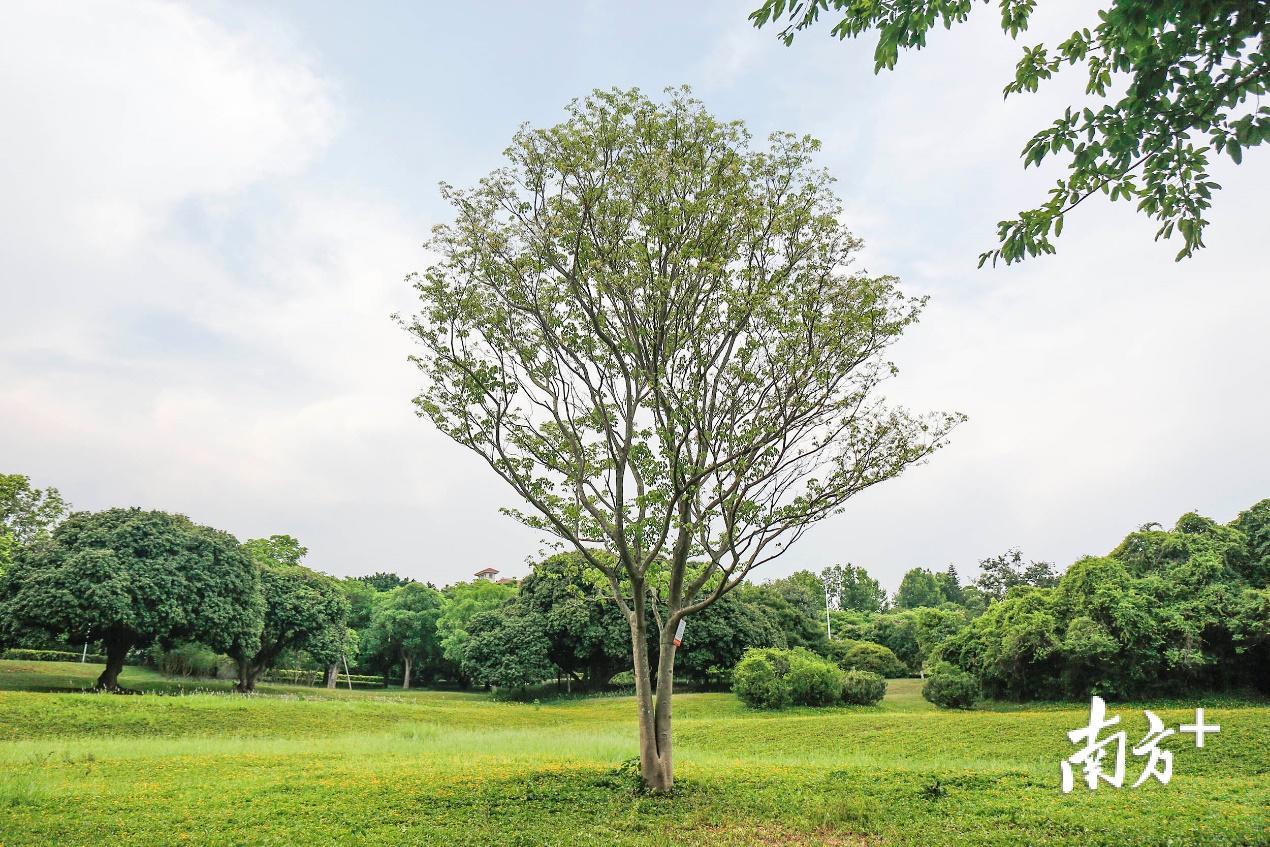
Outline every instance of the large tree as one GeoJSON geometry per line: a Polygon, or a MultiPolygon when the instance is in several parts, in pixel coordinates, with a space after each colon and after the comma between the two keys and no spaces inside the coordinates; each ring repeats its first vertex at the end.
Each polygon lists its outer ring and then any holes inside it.
{"type": "Polygon", "coordinates": [[[350,606],[337,580],[299,564],[308,551],[294,538],[287,535],[273,535],[266,539],[251,539],[244,545],[258,570],[264,606],[263,630],[257,639],[235,642],[228,652],[238,665],[237,691],[252,692],[260,674],[272,666],[285,651],[312,649],[318,661],[328,664],[337,657],[347,637],[345,629],[350,606]]]}
{"type": "Polygon", "coordinates": [[[21,547],[11,569],[0,580],[0,624],[12,633],[32,629],[72,640],[101,639],[108,661],[96,684],[100,689],[117,690],[119,674],[129,649],[156,642],[169,643],[179,639],[196,640],[223,652],[235,644],[258,645],[263,611],[257,569],[235,539],[226,533],[195,524],[183,516],[137,509],[114,509],[102,512],[73,514],[53,531],[50,537],[21,547]]]}
{"type": "Polygon", "coordinates": [[[676,631],[682,621],[718,599],[861,491],[897,475],[941,446],[955,416],[914,417],[883,405],[876,388],[895,372],[884,353],[918,317],[922,302],[902,296],[894,277],[870,276],[849,266],[861,243],[839,222],[842,210],[826,174],[812,165],[816,141],[779,132],[757,150],[741,122],[719,122],[683,90],[659,104],[635,91],[599,91],[569,107],[567,121],[547,129],[524,128],[513,137],[507,164],[470,189],[442,187],[456,220],[435,229],[430,248],[439,259],[413,281],[423,310],[404,325],[421,345],[415,360],[427,378],[417,407],[440,431],[479,454],[529,506],[511,514],[584,556],[603,576],[629,627],[638,709],[642,779],[653,791],[673,785],[671,723],[676,631]]]}
{"type": "MultiPolygon", "coordinates": [[[[1067,214],[1097,192],[1136,203],[1139,210],[1161,223],[1155,238],[1182,235],[1181,260],[1200,248],[1213,191],[1220,187],[1208,174],[1212,154],[1226,154],[1238,165],[1245,150],[1270,140],[1270,107],[1259,100],[1270,84],[1270,52],[1266,40],[1270,4],[1263,0],[1108,0],[1091,25],[1076,31],[1051,50],[1043,44],[1025,47],[1004,95],[1032,92],[1066,66],[1084,66],[1088,103],[1068,108],[1047,128],[1034,135],[1021,152],[1026,168],[1058,154],[1067,157],[1068,175],[1056,183],[1047,202],[998,224],[999,246],[982,254],[979,261],[1004,259],[1007,263],[1052,251],[1067,214]]],[[[756,26],[786,21],[781,37],[789,45],[798,31],[813,27],[830,7],[841,16],[829,32],[842,40],[876,32],[875,71],[894,68],[901,49],[921,49],[932,29],[966,22],[976,3],[971,0],[768,0],[750,15],[756,26]]],[[[1028,28],[1037,0],[998,0],[1002,29],[1015,39],[1028,28]]]]}

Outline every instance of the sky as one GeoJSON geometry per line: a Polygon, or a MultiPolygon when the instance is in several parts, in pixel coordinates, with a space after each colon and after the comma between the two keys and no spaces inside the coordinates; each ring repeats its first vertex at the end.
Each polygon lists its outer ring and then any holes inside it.
{"type": "Polygon", "coordinates": [[[1268,197],[1270,155],[1214,166],[1219,191],[1202,253],[1176,264],[1177,242],[1152,242],[1155,223],[1097,197],[1068,218],[1058,255],[980,271],[976,256],[993,245],[996,222],[1041,201],[1059,170],[1024,170],[1017,156],[1027,138],[1084,95],[1075,72],[1026,97],[1001,98],[1020,49],[1090,23],[1097,3],[1042,4],[1032,32],[1012,43],[985,6],[963,28],[933,33],[928,50],[903,55],[896,71],[873,75],[871,41],[838,42],[821,29],[788,46],[746,22],[751,3],[292,3],[18,2],[0,13],[0,468],[58,488],[77,509],[137,506],[180,512],[243,539],[287,532],[309,547],[309,566],[341,576],[387,570],[445,585],[489,566],[520,576],[543,541],[498,512],[517,501],[487,467],[413,415],[420,376],[406,361],[412,344],[389,316],[414,307],[405,276],[429,263],[421,242],[448,214],[437,183],[470,184],[495,168],[516,127],[557,123],[567,102],[596,88],[637,86],[651,94],[686,83],[718,117],[745,120],[757,138],[781,129],[818,136],[852,230],[865,241],[860,267],[901,277],[906,291],[931,298],[923,318],[893,351],[901,372],[886,396],[917,410],[959,410],[970,417],[932,462],[855,498],[758,577],[847,562],[864,566],[893,591],[907,568],[955,566],[968,577],[979,560],[1010,548],[1061,565],[1110,550],[1133,528],[1195,510],[1225,522],[1270,493],[1268,197]]]}

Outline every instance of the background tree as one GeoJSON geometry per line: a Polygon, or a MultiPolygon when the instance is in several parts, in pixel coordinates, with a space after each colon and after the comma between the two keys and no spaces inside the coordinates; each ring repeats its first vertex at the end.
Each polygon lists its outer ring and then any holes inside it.
{"type": "Polygon", "coordinates": [[[775,646],[799,647],[823,653],[827,640],[825,623],[823,617],[823,602],[817,606],[814,593],[794,582],[777,586],[776,582],[758,585],[744,584],[737,589],[743,593],[746,603],[766,617],[781,634],[784,644],[775,646]]]}
{"type": "Polygon", "coordinates": [[[431,674],[440,666],[441,652],[437,631],[437,622],[440,617],[443,602],[441,593],[431,586],[413,582],[408,582],[383,594],[377,603],[369,629],[363,636],[368,650],[392,661],[400,661],[403,673],[403,689],[409,689],[412,681],[412,670],[416,665],[431,674]]]}
{"type": "Polygon", "coordinates": [[[517,588],[514,584],[502,584],[485,580],[475,580],[448,586],[444,591],[445,601],[437,623],[437,635],[442,657],[451,666],[453,674],[463,683],[468,681],[462,670],[463,655],[470,635],[468,627],[476,615],[499,609],[516,596],[517,588]]]}
{"type": "Polygon", "coordinates": [[[939,589],[944,602],[961,605],[964,601],[963,590],[955,565],[949,564],[948,568],[943,572],[935,574],[939,589]]]}
{"type": "MultiPolygon", "coordinates": [[[[1047,202],[998,225],[999,246],[982,254],[979,261],[1004,259],[1007,263],[1055,250],[1050,238],[1061,234],[1065,215],[1095,193],[1136,202],[1138,209],[1161,223],[1156,239],[1179,232],[1184,242],[1178,260],[1203,246],[1204,215],[1218,186],[1208,174],[1211,155],[1225,153],[1238,165],[1245,150],[1270,140],[1270,108],[1258,100],[1270,83],[1270,55],[1265,41],[1270,7],[1264,0],[1213,0],[1209,3],[1147,0],[1108,0],[1093,27],[1077,30],[1052,50],[1041,44],[1024,48],[1013,78],[1005,87],[1005,95],[1032,92],[1067,65],[1085,67],[1089,105],[1071,107],[1027,143],[1022,153],[1026,168],[1060,152],[1068,158],[1068,175],[1056,183],[1047,202]]],[[[767,0],[750,16],[756,26],[788,20],[780,35],[788,45],[799,31],[816,25],[821,12],[832,9],[843,14],[829,32],[841,39],[876,31],[875,72],[894,67],[901,49],[925,47],[927,33],[939,23],[948,28],[967,19],[975,4],[969,0],[894,0],[884,3],[849,0],[767,0]]],[[[1001,28],[1014,38],[1027,29],[1036,0],[1000,0],[1001,28]]]]}
{"type": "Polygon", "coordinates": [[[629,623],[613,599],[602,587],[603,574],[589,567],[587,559],[577,552],[566,552],[551,557],[535,565],[522,584],[515,604],[520,612],[539,615],[549,644],[548,655],[557,669],[571,679],[579,679],[587,690],[602,687],[614,675],[630,663],[629,623]]]}
{"type": "Polygon", "coordinates": [[[540,614],[517,611],[512,613],[499,610],[477,614],[469,624],[469,636],[464,647],[463,670],[477,685],[498,687],[513,692],[522,692],[549,679],[554,674],[554,667],[548,655],[550,647],[545,631],[547,625],[540,614]]]}
{"type": "MultiPolygon", "coordinates": [[[[741,586],[693,616],[683,644],[679,649],[677,671],[687,678],[711,685],[719,685],[729,680],[731,670],[751,648],[790,647],[790,640],[780,626],[780,616],[772,614],[772,607],[760,601],[765,591],[747,586],[741,586]]],[[[800,625],[795,633],[804,631],[800,625]]]]}
{"type": "Polygon", "coordinates": [[[100,639],[108,660],[95,686],[118,691],[118,677],[129,649],[156,643],[169,644],[177,640],[196,640],[222,652],[235,644],[258,645],[263,612],[258,571],[236,540],[226,533],[193,523],[184,516],[137,509],[112,509],[99,513],[75,513],[55,528],[49,537],[21,547],[11,567],[0,579],[0,624],[9,636],[33,630],[72,640],[100,639]]]}
{"type": "Polygon", "coordinates": [[[985,595],[992,600],[1002,600],[1010,588],[1017,586],[1052,587],[1058,583],[1058,576],[1051,563],[1040,561],[1024,562],[1021,552],[1016,548],[1012,548],[1005,553],[979,561],[980,574],[975,581],[975,586],[985,595]]]}
{"type": "Polygon", "coordinates": [[[847,565],[835,565],[825,569],[821,575],[821,579],[828,588],[833,608],[866,612],[879,612],[886,603],[886,593],[877,580],[871,577],[865,569],[848,563],[847,565]]]}
{"type": "Polygon", "coordinates": [[[400,576],[391,572],[377,572],[372,574],[352,578],[364,583],[379,592],[386,592],[414,581],[409,578],[400,576]]]}
{"type": "Polygon", "coordinates": [[[69,508],[56,488],[51,487],[40,489],[32,487],[28,476],[17,474],[0,474],[0,574],[4,571],[16,552],[17,547],[47,535],[55,525],[65,517],[69,508]]]}
{"type": "Polygon", "coordinates": [[[895,372],[883,353],[917,317],[922,303],[901,296],[892,277],[871,277],[848,268],[859,243],[838,221],[842,210],[826,175],[813,167],[814,140],[776,133],[765,150],[753,150],[743,125],[717,121],[683,91],[658,104],[635,91],[599,91],[570,107],[566,122],[545,130],[521,129],[507,151],[508,164],[468,191],[443,186],[457,218],[435,229],[430,248],[440,260],[414,281],[423,310],[403,326],[421,343],[417,362],[429,385],[416,402],[439,430],[482,456],[530,508],[512,514],[583,555],[603,575],[631,631],[643,781],[655,791],[672,788],[671,699],[675,653],[672,637],[681,620],[714,602],[862,490],[897,475],[941,445],[955,417],[915,418],[880,404],[877,385],[895,372]],[[656,644],[656,691],[648,655],[656,644]]]}
{"type": "Polygon", "coordinates": [[[1072,565],[1052,587],[1017,586],[937,648],[940,656],[980,679],[985,695],[1021,699],[1085,698],[1093,693],[1121,699],[1256,686],[1264,689],[1270,676],[1270,654],[1265,643],[1270,621],[1264,570],[1251,564],[1258,554],[1245,530],[1248,511],[1226,526],[1195,514],[1183,515],[1170,531],[1150,525],[1132,533],[1109,555],[1085,558],[1072,565]]]}
{"type": "Polygon", "coordinates": [[[238,663],[237,691],[252,692],[260,674],[272,666],[285,650],[313,650],[317,660],[329,666],[344,643],[349,604],[337,580],[299,564],[308,551],[294,538],[287,535],[273,535],[268,538],[248,540],[243,546],[259,572],[260,593],[264,602],[263,627],[256,639],[242,639],[233,643],[227,652],[238,663]]]}
{"type": "Polygon", "coordinates": [[[937,606],[945,601],[943,587],[936,574],[925,568],[913,568],[905,573],[895,597],[896,607],[903,609],[937,606]]]}

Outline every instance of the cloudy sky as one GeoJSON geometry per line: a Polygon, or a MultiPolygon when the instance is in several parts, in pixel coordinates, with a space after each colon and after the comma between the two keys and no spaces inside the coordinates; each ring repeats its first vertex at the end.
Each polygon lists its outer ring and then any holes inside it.
{"type": "MultiPolygon", "coordinates": [[[[132,505],[179,511],[244,538],[288,532],[309,546],[311,566],[342,576],[386,569],[442,584],[489,566],[521,574],[540,543],[496,510],[514,502],[485,468],[413,416],[409,341],[388,316],[412,308],[404,274],[427,263],[419,243],[446,214],[436,183],[469,184],[494,167],[517,125],[555,123],[567,101],[596,87],[690,85],[718,116],[745,119],[757,135],[787,129],[820,137],[870,272],[899,274],[910,291],[932,297],[925,319],[895,351],[903,372],[889,392],[913,408],[962,410],[971,418],[934,462],[852,501],[846,514],[822,524],[767,575],[849,561],[869,567],[891,589],[912,565],[973,569],[975,561],[1011,546],[1060,564],[1112,548],[1128,529],[1195,509],[1224,521],[1270,492],[1268,196],[1270,156],[1251,155],[1239,169],[1224,163],[1206,251],[1184,264],[1127,205],[1092,201],[1068,220],[1058,256],[1006,268],[976,270],[976,254],[991,245],[996,221],[1040,199],[1054,172],[1022,172],[1016,157],[1025,139],[1081,91],[1074,74],[1038,96],[1003,102],[1000,93],[1020,49],[997,30],[991,7],[880,78],[871,73],[871,45],[807,34],[790,49],[746,23],[750,2],[423,4],[278,3],[67,2],[4,3],[0,33],[0,468],[58,488],[80,509],[132,505]]],[[[1093,3],[1043,4],[1030,44],[1089,22],[1093,3]]]]}

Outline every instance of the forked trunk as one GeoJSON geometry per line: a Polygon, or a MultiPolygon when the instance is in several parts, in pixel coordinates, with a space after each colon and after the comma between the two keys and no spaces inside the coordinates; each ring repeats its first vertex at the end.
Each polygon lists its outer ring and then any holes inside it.
{"type": "Polygon", "coordinates": [[[250,693],[254,691],[257,677],[260,671],[260,667],[253,666],[252,662],[248,659],[238,659],[238,681],[234,689],[241,693],[250,693]]]}
{"type": "Polygon", "coordinates": [[[673,667],[676,649],[668,631],[661,631],[655,692],[651,678],[646,628],[642,600],[637,597],[631,620],[633,657],[639,718],[641,776],[646,789],[655,793],[668,793],[673,790],[673,758],[671,724],[671,709],[673,682],[673,667]]]}
{"type": "Polygon", "coordinates": [[[95,682],[95,689],[109,691],[121,691],[118,681],[130,644],[127,639],[112,639],[106,641],[104,645],[106,650],[106,666],[95,682]]]}
{"type": "Polygon", "coordinates": [[[409,657],[403,654],[403,690],[409,689],[411,682],[411,661],[409,657]]]}

